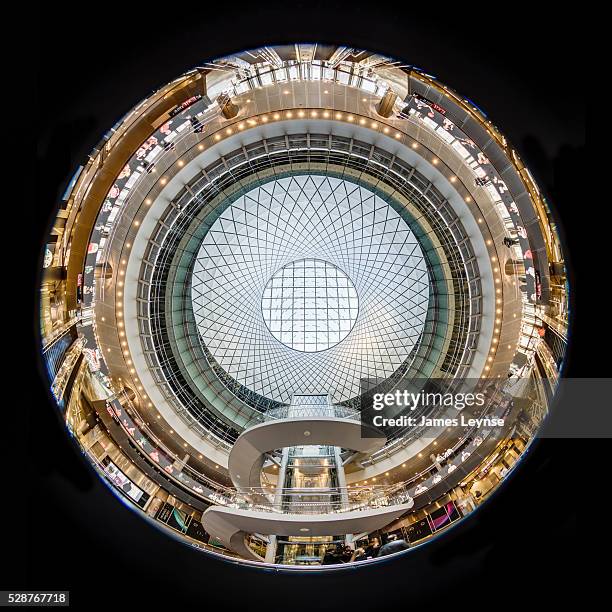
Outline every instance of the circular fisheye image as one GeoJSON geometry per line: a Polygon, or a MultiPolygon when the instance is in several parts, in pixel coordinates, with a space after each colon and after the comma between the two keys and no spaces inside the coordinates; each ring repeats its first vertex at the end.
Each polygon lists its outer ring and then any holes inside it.
{"type": "Polygon", "coordinates": [[[71,178],[41,253],[41,353],[58,417],[93,468],[124,504],[166,533],[207,554],[257,567],[322,572],[367,565],[402,555],[443,535],[486,502],[517,467],[550,410],[566,352],[569,290],[562,247],[548,202],[510,142],[480,108],[418,67],[364,50],[334,45],[300,44],[255,49],[205,62],[152,93],[115,123],[71,178]]]}

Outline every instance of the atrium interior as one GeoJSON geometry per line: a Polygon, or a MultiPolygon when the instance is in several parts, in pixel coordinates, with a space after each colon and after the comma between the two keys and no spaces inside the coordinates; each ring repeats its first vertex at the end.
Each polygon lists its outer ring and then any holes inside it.
{"type": "Polygon", "coordinates": [[[108,131],[69,181],[45,245],[41,285],[41,354],[58,415],[87,460],[124,503],[177,540],[233,562],[311,571],[341,569],[404,553],[443,534],[489,499],[524,456],[549,410],[566,353],[569,291],[562,249],[551,209],[529,170],[501,132],[476,105],[419,68],[369,51],[333,45],[300,44],[256,49],[205,62],[147,96],[108,131]],[[395,407],[392,418],[413,415],[418,423],[400,427],[366,420],[371,396],[395,389],[480,392],[485,401],[455,426],[440,425],[426,406],[395,407]]]}

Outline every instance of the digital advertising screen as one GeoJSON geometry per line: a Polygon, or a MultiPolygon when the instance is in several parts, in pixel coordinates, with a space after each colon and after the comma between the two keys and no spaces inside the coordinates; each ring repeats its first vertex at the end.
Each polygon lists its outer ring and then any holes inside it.
{"type": "Polygon", "coordinates": [[[149,498],[148,494],[137,486],[107,457],[103,460],[103,466],[104,472],[107,477],[115,486],[119,490],[137,504],[143,508],[149,498]]]}

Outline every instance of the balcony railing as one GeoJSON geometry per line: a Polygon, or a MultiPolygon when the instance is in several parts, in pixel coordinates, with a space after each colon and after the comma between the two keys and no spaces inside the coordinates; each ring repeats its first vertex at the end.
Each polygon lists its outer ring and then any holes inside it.
{"type": "Polygon", "coordinates": [[[264,422],[275,420],[298,418],[318,418],[325,417],[360,421],[360,412],[355,409],[339,405],[311,404],[303,404],[301,405],[292,405],[284,406],[268,410],[262,417],[264,422]]]}
{"type": "Polygon", "coordinates": [[[371,510],[379,508],[403,504],[409,504],[413,501],[403,483],[398,485],[390,485],[350,487],[310,488],[286,488],[275,490],[271,488],[251,488],[248,496],[241,492],[216,497],[213,501],[220,505],[238,509],[281,514],[328,514],[371,510]]]}

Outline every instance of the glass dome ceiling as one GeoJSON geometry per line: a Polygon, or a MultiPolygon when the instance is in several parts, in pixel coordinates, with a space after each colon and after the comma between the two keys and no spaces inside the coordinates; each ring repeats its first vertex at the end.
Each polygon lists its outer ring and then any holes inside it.
{"type": "Polygon", "coordinates": [[[205,237],[195,263],[192,282],[192,302],[201,340],[226,372],[244,386],[274,400],[288,402],[293,393],[329,393],[336,403],[359,395],[361,378],[387,378],[407,359],[423,330],[429,299],[429,277],[421,248],[407,224],[386,201],[358,184],[330,176],[305,174],[272,180],[237,198],[217,219],[205,237]]]}
{"type": "MultiPolygon", "coordinates": [[[[550,407],[565,354],[567,336],[568,288],[561,246],[545,199],[515,150],[498,129],[472,102],[410,64],[351,47],[298,44],[250,50],[197,67],[156,91],[118,122],[75,175],[47,245],[53,254],[41,288],[41,344],[49,385],[72,439],[118,495],[127,496],[108,469],[112,462],[132,484],[129,503],[177,538],[237,562],[266,562],[290,569],[300,553],[292,538],[323,538],[370,532],[375,514],[383,533],[402,527],[411,543],[425,542],[487,501],[528,449],[550,407]],[[492,400],[474,416],[505,419],[503,430],[487,426],[387,428],[375,447],[344,437],[357,424],[361,377],[385,378],[382,390],[417,378],[454,387],[473,375],[492,400]],[[306,431],[311,455],[322,444],[348,451],[334,455],[336,476],[344,471],[347,487],[333,487],[324,522],[300,512],[299,522],[286,516],[313,507],[293,481],[280,479],[285,453],[306,431]],[[300,412],[323,413],[344,431],[330,439],[317,438],[313,423],[284,433],[300,412]],[[190,528],[179,533],[165,520],[171,507],[185,516],[190,528]],[[263,429],[267,442],[252,456],[246,444],[263,429]],[[239,523],[245,513],[255,513],[257,523],[239,523]],[[245,498],[241,471],[254,489],[245,498]],[[425,519],[437,529],[423,532],[418,525],[425,519]],[[286,501],[279,514],[273,491],[286,501]],[[342,529],[346,511],[358,516],[342,529]]],[[[316,553],[322,562],[328,545],[324,540],[316,553]]],[[[297,571],[328,567],[299,565],[297,571]]],[[[316,487],[308,494],[321,503],[316,487]]]]}
{"type": "Polygon", "coordinates": [[[265,287],[262,299],[262,313],[267,326],[273,336],[287,346],[296,350],[308,352],[316,352],[328,349],[342,341],[350,332],[356,321],[358,310],[358,295],[349,277],[341,270],[329,262],[315,259],[303,259],[286,265],[273,276],[265,287]]]}

